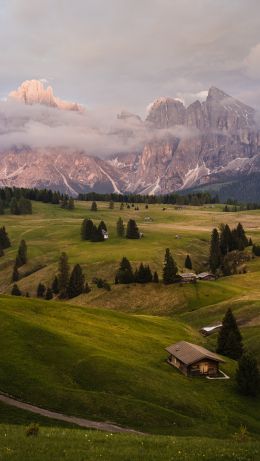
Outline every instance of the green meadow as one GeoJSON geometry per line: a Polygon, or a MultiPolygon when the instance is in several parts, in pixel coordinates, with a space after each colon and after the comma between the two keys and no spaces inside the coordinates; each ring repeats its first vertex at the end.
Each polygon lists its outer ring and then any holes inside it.
{"type": "Polygon", "coordinates": [[[173,206],[149,205],[148,211],[141,203],[139,211],[132,209],[119,210],[119,203],[111,211],[106,203],[98,203],[98,212],[90,212],[90,203],[77,201],[75,211],[64,210],[57,206],[33,202],[33,216],[1,216],[0,225],[5,225],[13,245],[0,260],[0,348],[0,390],[27,402],[70,415],[79,416],[98,421],[108,421],[152,435],[148,436],[109,435],[69,427],[0,405],[0,459],[29,459],[29,453],[37,448],[36,460],[43,460],[47,449],[48,459],[88,460],[156,460],[163,459],[212,460],[224,459],[259,460],[260,400],[241,396],[237,391],[235,380],[236,363],[228,358],[222,368],[231,378],[225,381],[185,377],[166,363],[167,353],[164,348],[181,339],[197,343],[214,351],[216,342],[216,335],[204,339],[198,331],[201,327],[221,320],[227,308],[231,306],[240,324],[245,346],[260,358],[260,257],[247,262],[247,273],[224,278],[211,282],[199,282],[194,285],[174,285],[165,287],[162,283],[126,286],[113,284],[115,272],[122,257],[126,255],[134,267],[141,262],[146,263],[161,276],[165,248],[169,247],[181,271],[186,255],[190,253],[195,271],[206,270],[211,229],[224,222],[234,226],[240,221],[255,243],[260,243],[260,212],[222,213],[222,206],[188,207],[177,211],[173,206]],[[56,272],[58,259],[62,250],[67,252],[70,264],[81,263],[92,291],[66,302],[38,300],[35,296],[38,282],[50,285],[56,272]],[[30,294],[30,298],[10,296],[12,269],[20,239],[25,239],[28,246],[28,263],[20,269],[21,279],[18,283],[21,290],[30,294]],[[97,243],[85,242],[80,239],[80,226],[84,217],[91,217],[96,224],[103,219],[108,226],[109,240],[97,243]],[[116,221],[120,215],[126,224],[129,218],[135,219],[144,237],[139,240],[119,239],[116,234],[116,221]],[[38,438],[25,438],[25,426],[31,421],[39,421],[40,430],[38,438]],[[249,441],[243,443],[233,442],[233,436],[241,425],[246,426],[250,436],[249,441]],[[92,282],[92,277],[102,277],[112,284],[111,292],[96,287],[92,282]],[[152,222],[145,223],[146,216],[152,217],[152,222]]]}

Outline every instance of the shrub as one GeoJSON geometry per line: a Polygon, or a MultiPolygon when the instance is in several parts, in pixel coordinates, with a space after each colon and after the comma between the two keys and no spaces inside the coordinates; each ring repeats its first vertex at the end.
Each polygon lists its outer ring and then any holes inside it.
{"type": "Polygon", "coordinates": [[[26,428],[26,435],[27,437],[32,436],[38,436],[39,432],[39,425],[36,423],[32,423],[27,427],[26,428]]]}

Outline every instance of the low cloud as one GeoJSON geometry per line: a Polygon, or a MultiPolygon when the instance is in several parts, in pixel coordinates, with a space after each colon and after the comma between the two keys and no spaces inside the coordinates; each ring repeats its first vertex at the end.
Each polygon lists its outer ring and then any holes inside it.
{"type": "Polygon", "coordinates": [[[84,151],[89,155],[94,155],[104,158],[119,152],[138,152],[142,150],[145,144],[156,141],[167,140],[174,137],[183,138],[197,135],[196,130],[191,130],[183,126],[176,126],[170,129],[155,130],[152,125],[135,116],[129,116],[125,118],[118,118],[113,110],[103,109],[81,113],[70,111],[65,111],[41,105],[28,105],[8,99],[10,100],[0,102],[0,141],[1,151],[6,150],[15,146],[19,148],[26,146],[34,148],[46,148],[61,147],[84,151]]]}

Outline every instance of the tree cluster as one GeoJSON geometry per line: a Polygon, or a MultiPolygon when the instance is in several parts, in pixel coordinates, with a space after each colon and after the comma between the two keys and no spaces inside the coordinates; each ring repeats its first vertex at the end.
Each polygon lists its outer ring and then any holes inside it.
{"type": "Polygon", "coordinates": [[[157,283],[159,282],[159,278],[157,272],[152,273],[151,269],[150,269],[149,265],[145,265],[142,263],[140,263],[139,267],[134,271],[130,262],[126,257],[123,257],[121,261],[115,277],[115,284],[125,284],[138,283],[143,284],[152,282],[157,283]]]}
{"type": "Polygon", "coordinates": [[[32,205],[30,200],[24,197],[22,197],[18,199],[16,197],[12,197],[9,204],[10,208],[10,213],[16,215],[21,215],[32,214],[32,205]]]}
{"type": "Polygon", "coordinates": [[[252,244],[252,240],[247,238],[243,227],[240,222],[235,229],[230,229],[229,224],[222,224],[219,232],[218,229],[214,228],[211,235],[209,265],[212,272],[215,273],[219,270],[225,275],[230,275],[231,273],[229,266],[227,257],[229,253],[235,250],[243,251],[246,247],[252,244]]]}
{"type": "Polygon", "coordinates": [[[93,242],[97,242],[104,241],[104,235],[107,231],[107,229],[106,225],[104,221],[101,221],[98,226],[95,225],[91,219],[85,218],[82,223],[81,228],[81,236],[82,240],[88,240],[93,242]]]}

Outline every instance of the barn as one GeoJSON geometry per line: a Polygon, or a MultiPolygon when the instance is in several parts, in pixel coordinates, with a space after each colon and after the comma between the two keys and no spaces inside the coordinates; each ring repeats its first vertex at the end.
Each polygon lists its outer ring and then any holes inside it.
{"type": "Polygon", "coordinates": [[[166,351],[170,354],[167,361],[169,364],[179,369],[184,375],[192,377],[193,376],[210,376],[215,377],[219,375],[219,363],[224,363],[225,361],[220,357],[216,354],[208,350],[201,346],[184,341],[181,341],[166,348],[166,351]]]}

